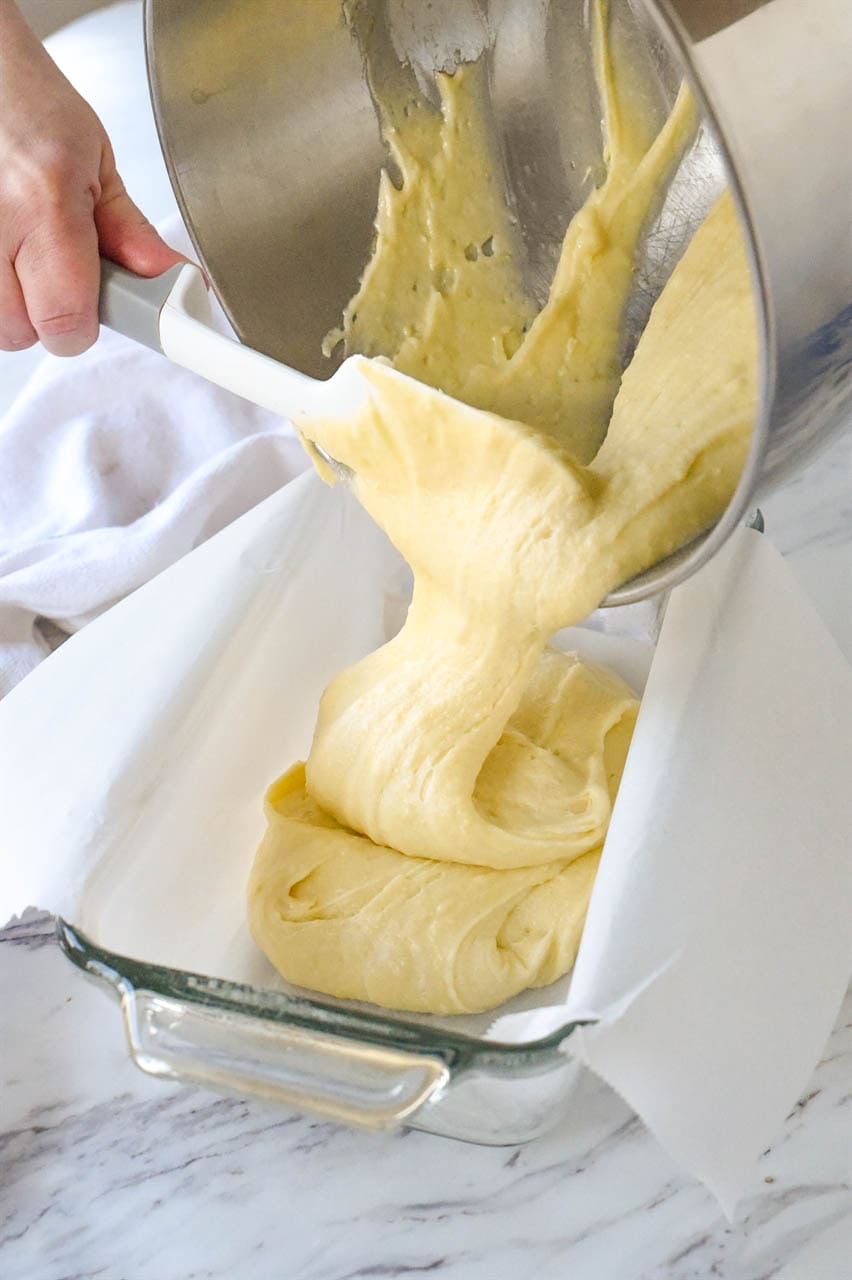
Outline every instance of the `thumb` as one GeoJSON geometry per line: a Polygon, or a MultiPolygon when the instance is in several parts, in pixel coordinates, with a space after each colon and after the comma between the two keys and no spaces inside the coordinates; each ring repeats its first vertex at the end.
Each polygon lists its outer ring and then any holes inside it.
{"type": "Polygon", "coordinates": [[[188,259],[167,245],[129,196],[119,175],[113,166],[111,173],[102,178],[101,195],[93,211],[101,255],[142,276],[151,277],[159,275],[171,267],[188,259]]]}

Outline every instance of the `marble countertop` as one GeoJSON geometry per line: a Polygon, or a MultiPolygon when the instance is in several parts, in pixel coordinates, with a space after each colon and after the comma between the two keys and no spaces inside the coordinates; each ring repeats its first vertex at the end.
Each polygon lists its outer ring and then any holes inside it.
{"type": "Polygon", "coordinates": [[[482,1148],[408,1131],[386,1136],[352,1131],[260,1103],[171,1085],[146,1077],[131,1064],[123,1043],[118,1008],[64,961],[43,919],[5,931],[0,944],[0,1000],[3,1010],[0,1137],[0,1274],[6,1280],[349,1280],[359,1277],[422,1277],[439,1274],[447,1280],[698,1280],[847,1280],[852,1272],[852,996],[848,997],[821,1066],[761,1164],[760,1191],[745,1203],[735,1226],[725,1223],[709,1193],[679,1175],[660,1148],[609,1089],[587,1076],[571,1117],[542,1139],[520,1148],[482,1148]]]}
{"type": "MultiPolygon", "coordinates": [[[[570,1116],[544,1138],[520,1148],[480,1148],[409,1131],[377,1137],[253,1102],[151,1080],[130,1064],[116,1006],[67,963],[53,943],[50,920],[39,916],[0,932],[0,1276],[5,1280],[329,1280],[440,1275],[448,1280],[700,1280],[849,1280],[852,1275],[852,992],[847,998],[820,1067],[761,1164],[757,1192],[743,1203],[736,1224],[727,1224],[709,1193],[684,1177],[615,1095],[588,1075],[570,1116]]],[[[768,532],[784,552],[848,657],[852,651],[852,432],[765,505],[768,532]]]]}

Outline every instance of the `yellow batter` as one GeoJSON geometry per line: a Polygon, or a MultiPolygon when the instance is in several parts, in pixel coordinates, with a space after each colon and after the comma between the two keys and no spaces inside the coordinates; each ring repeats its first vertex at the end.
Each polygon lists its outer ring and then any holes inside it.
{"type": "Polygon", "coordinates": [[[269,789],[266,799],[268,828],[252,873],[249,902],[252,932],[271,960],[293,983],[406,1010],[451,1013],[490,1008],[525,988],[546,985],[568,970],[575,956],[610,811],[639,704],[619,677],[569,656],[546,649],[516,711],[476,783],[475,801],[486,815],[523,826],[559,787],[578,827],[576,859],[498,871],[485,866],[449,864],[396,852],[338,823],[306,790],[304,766],[297,765],[269,789]]]}
{"type": "Polygon", "coordinates": [[[305,436],[354,471],[357,496],[412,565],[416,587],[406,623],[397,638],[334,680],[323,696],[310,758],[273,786],[267,796],[268,831],[251,875],[248,918],[258,944],[287,978],[303,985],[406,1009],[454,1013],[488,1008],[523,988],[547,983],[571,967],[635,712],[635,699],[616,677],[545,648],[553,632],[586,616],[611,588],[675,548],[718,516],[730,497],[747,453],[756,400],[756,334],[747,266],[730,196],[723,196],[698,231],[661,295],[620,384],[617,365],[618,327],[641,227],[691,127],[691,100],[683,93],[658,138],[650,139],[639,114],[627,112],[605,43],[604,4],[596,6],[597,67],[608,134],[606,180],[571,221],[548,303],[536,317],[524,292],[483,112],[486,90],[477,67],[439,78],[442,109],[384,110],[385,129],[403,180],[400,189],[383,179],[374,255],[343,322],[346,347],[389,359],[363,365],[373,393],[357,415],[303,425],[305,436]]]}

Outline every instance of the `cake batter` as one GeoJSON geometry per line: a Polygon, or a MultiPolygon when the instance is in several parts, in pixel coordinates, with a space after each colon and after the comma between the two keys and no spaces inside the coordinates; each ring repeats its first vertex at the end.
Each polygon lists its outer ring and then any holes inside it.
{"type": "Polygon", "coordinates": [[[304,436],[353,471],[356,494],[412,566],[416,586],[406,624],[391,642],[336,678],[323,695],[310,758],[272,786],[267,797],[268,830],[251,874],[248,915],[255,939],[287,979],[334,994],[432,1013],[481,1010],[560,975],[572,964],[635,713],[636,700],[617,677],[545,647],[554,631],[587,617],[609,590],[679,546],[719,516],[731,496],[746,457],[756,405],[757,345],[749,272],[731,198],[724,194],[697,232],[660,297],[623,377],[617,367],[619,328],[640,232],[692,128],[692,103],[684,90],[656,139],[625,105],[606,43],[605,4],[595,7],[596,66],[605,109],[607,178],[570,223],[548,302],[537,316],[526,294],[486,123],[486,84],[476,66],[438,77],[442,109],[381,104],[385,132],[403,182],[382,179],[374,254],[335,341],[385,360],[364,364],[373,395],[351,418],[304,423],[304,436]]]}

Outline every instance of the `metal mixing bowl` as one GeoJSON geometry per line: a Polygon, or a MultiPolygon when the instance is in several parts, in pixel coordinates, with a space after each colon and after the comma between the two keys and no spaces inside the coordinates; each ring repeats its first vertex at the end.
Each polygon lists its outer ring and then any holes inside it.
{"type": "MultiPolygon", "coordinates": [[[[852,397],[852,149],[848,144],[852,3],[839,0],[610,0],[614,39],[627,44],[661,122],[683,75],[689,77],[705,118],[700,144],[681,167],[640,252],[624,338],[625,360],[667,275],[724,180],[733,185],[753,266],[756,307],[761,338],[760,405],[751,450],[739,487],[715,529],[608,596],[608,604],[630,603],[676,584],[712,555],[758,496],[797,466],[849,416],[852,397]]],[[[329,377],[337,363],[321,355],[322,338],[338,323],[370,255],[379,171],[386,158],[358,44],[343,20],[341,0],[146,0],[146,43],[153,104],[168,170],[196,250],[237,333],[244,342],[315,377],[329,377]]],[[[532,285],[543,300],[567,223],[600,173],[603,141],[584,0],[374,0],[377,39],[386,57],[408,59],[424,77],[483,51],[489,60],[496,130],[502,147],[507,183],[532,263],[532,285]]]]}

